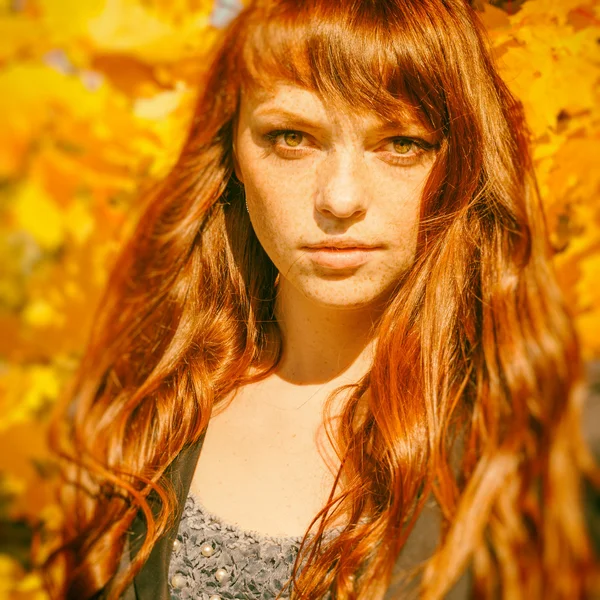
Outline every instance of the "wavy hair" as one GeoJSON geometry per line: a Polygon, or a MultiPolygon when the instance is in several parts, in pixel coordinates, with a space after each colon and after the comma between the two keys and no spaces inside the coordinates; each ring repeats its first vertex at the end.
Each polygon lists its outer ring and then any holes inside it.
{"type": "Polygon", "coordinates": [[[584,396],[583,371],[577,339],[551,269],[545,228],[532,168],[523,109],[495,71],[483,27],[465,0],[268,0],[251,3],[226,30],[204,79],[187,140],[174,168],[148,197],[145,211],[112,272],[78,375],[53,427],[52,444],[64,464],[61,498],[64,516],[59,545],[46,561],[61,573],[53,585],[56,597],[81,600],[104,592],[116,599],[140,570],[158,539],[172,526],[175,499],[164,470],[184,448],[202,436],[214,408],[237,387],[271,374],[281,355],[280,333],[274,314],[277,271],[256,238],[244,206],[243,189],[234,176],[233,139],[241,93],[282,80],[319,93],[327,103],[391,116],[409,110],[442,140],[421,201],[417,255],[413,267],[399,283],[377,327],[375,356],[369,373],[352,387],[339,420],[326,420],[341,463],[335,488],[304,538],[290,585],[293,598],[316,599],[331,590],[338,599],[376,600],[382,598],[392,578],[394,563],[426,501],[433,493],[443,515],[439,546],[420,571],[419,594],[427,600],[439,600],[466,569],[471,568],[477,597],[577,599],[584,596],[594,561],[581,506],[581,474],[594,468],[579,429],[584,396]],[[126,572],[117,572],[129,525],[140,510],[149,524],[143,545],[126,572]],[[348,525],[330,541],[323,532],[342,514],[348,525]],[[159,497],[161,510],[154,514],[148,501],[151,491],[159,497]]]}

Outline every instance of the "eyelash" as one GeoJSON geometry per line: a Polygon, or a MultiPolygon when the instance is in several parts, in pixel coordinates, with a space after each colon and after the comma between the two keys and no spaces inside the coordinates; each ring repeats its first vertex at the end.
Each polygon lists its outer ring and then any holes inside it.
{"type": "MultiPolygon", "coordinates": [[[[422,139],[403,136],[397,136],[389,139],[387,143],[392,143],[395,141],[407,141],[414,145],[415,149],[415,153],[408,156],[386,152],[389,156],[388,162],[396,166],[409,166],[417,163],[425,153],[432,150],[435,146],[422,139]]],[[[290,147],[281,146],[277,143],[277,139],[284,134],[291,133],[299,134],[303,139],[307,136],[303,132],[291,129],[280,129],[269,132],[264,136],[267,142],[274,148],[277,146],[280,154],[285,158],[292,158],[297,157],[301,149],[294,149],[290,147]]]]}

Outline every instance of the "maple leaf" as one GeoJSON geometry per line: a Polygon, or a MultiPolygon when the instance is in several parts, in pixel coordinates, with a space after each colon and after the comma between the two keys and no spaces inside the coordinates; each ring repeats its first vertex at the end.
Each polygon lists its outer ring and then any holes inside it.
{"type": "Polygon", "coordinates": [[[190,10],[176,15],[170,20],[148,9],[143,3],[130,0],[105,0],[102,12],[96,17],[89,20],[87,24],[88,38],[98,51],[129,54],[148,62],[172,62],[189,54],[197,55],[210,47],[214,39],[208,31],[210,11],[210,5],[204,3],[196,10],[190,10]]]}
{"type": "Polygon", "coordinates": [[[64,240],[64,215],[48,193],[33,181],[25,181],[15,195],[13,205],[13,212],[16,228],[29,233],[43,250],[53,251],[59,248],[64,240]]]}

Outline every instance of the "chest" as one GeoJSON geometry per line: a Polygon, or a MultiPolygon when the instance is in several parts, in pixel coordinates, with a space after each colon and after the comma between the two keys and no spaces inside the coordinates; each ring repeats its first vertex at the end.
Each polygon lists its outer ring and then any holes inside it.
{"type": "Polygon", "coordinates": [[[207,509],[242,528],[267,534],[294,536],[303,535],[312,520],[327,502],[338,466],[323,427],[322,412],[313,405],[311,410],[297,409],[299,399],[291,398],[288,404],[269,403],[269,396],[252,397],[246,395],[232,401],[227,408],[212,418],[208,427],[201,455],[192,480],[190,491],[207,509]]]}

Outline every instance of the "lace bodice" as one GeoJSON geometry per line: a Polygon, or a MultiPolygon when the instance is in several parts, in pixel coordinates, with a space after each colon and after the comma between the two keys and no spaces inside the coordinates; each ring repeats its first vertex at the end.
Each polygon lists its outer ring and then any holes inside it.
{"type": "MultiPolygon", "coordinates": [[[[300,547],[301,537],[278,537],[245,530],[224,521],[207,509],[191,494],[186,501],[169,568],[169,581],[172,600],[268,600],[275,598],[291,575],[293,565],[300,547]]],[[[281,597],[286,599],[290,594],[284,592],[281,597]]]]}

